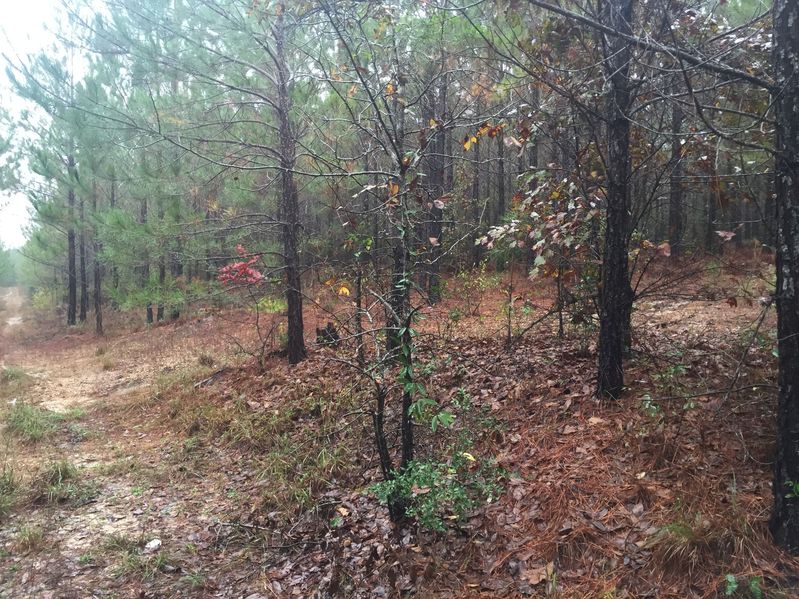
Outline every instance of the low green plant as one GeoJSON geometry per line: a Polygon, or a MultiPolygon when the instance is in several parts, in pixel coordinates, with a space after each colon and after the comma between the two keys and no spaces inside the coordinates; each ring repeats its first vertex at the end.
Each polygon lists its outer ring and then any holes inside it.
{"type": "Polygon", "coordinates": [[[287,309],[286,299],[267,296],[265,296],[259,300],[256,305],[256,310],[261,313],[275,314],[284,313],[287,309]]]}
{"type": "Polygon", "coordinates": [[[122,533],[110,533],[102,544],[102,548],[108,552],[134,552],[139,550],[144,546],[145,542],[142,538],[134,538],[122,533]]]}
{"type": "Polygon", "coordinates": [[[688,369],[684,364],[673,364],[662,371],[653,375],[653,378],[658,389],[663,395],[673,395],[678,393],[682,387],[682,381],[687,373],[688,369]]]}
{"type": "Polygon", "coordinates": [[[729,597],[737,596],[738,597],[747,597],[753,599],[762,599],[763,595],[763,591],[761,587],[763,578],[759,576],[752,576],[741,579],[732,574],[727,574],[724,578],[724,596],[729,597]],[[744,587],[740,586],[743,582],[746,586],[744,587]]]}
{"type": "Polygon", "coordinates": [[[183,576],[182,580],[192,589],[201,589],[205,586],[206,578],[202,572],[198,571],[193,571],[195,572],[190,572],[183,576]]]}
{"type": "Polygon", "coordinates": [[[28,379],[29,375],[22,369],[14,366],[8,366],[0,370],[0,384],[10,384],[24,381],[28,379]]]}
{"type": "Polygon", "coordinates": [[[23,402],[17,402],[12,407],[7,416],[6,423],[6,430],[17,437],[24,443],[35,443],[57,431],[57,424],[63,419],[63,415],[23,402]]]}
{"type": "Polygon", "coordinates": [[[85,415],[85,411],[80,408],[58,413],[21,401],[13,404],[6,417],[6,430],[18,438],[24,443],[34,443],[56,432],[60,423],[82,419],[85,415]]]}
{"type": "Polygon", "coordinates": [[[0,472],[0,519],[4,518],[13,508],[16,503],[19,481],[14,472],[13,468],[8,464],[4,464],[0,472]]]}
{"type": "Polygon", "coordinates": [[[34,309],[38,311],[47,312],[51,311],[58,304],[58,295],[56,291],[52,289],[40,288],[33,292],[31,300],[31,304],[34,309]]]}
{"type": "Polygon", "coordinates": [[[461,271],[456,276],[460,284],[466,304],[468,313],[472,316],[478,316],[486,292],[497,287],[501,284],[502,279],[501,275],[489,273],[487,269],[487,261],[480,262],[479,267],[461,271]]]}
{"type": "Polygon", "coordinates": [[[407,515],[415,518],[422,527],[441,532],[446,530],[446,521],[462,522],[469,512],[484,503],[489,503],[498,497],[503,490],[499,482],[504,473],[492,463],[481,463],[469,452],[459,452],[447,463],[428,461],[412,461],[404,471],[395,474],[392,479],[374,485],[370,488],[384,506],[399,498],[405,506],[407,515]]]}
{"type": "Polygon", "coordinates": [[[790,480],[789,480],[784,483],[788,490],[785,495],[785,499],[795,499],[799,498],[799,482],[790,480]]]}
{"type": "Polygon", "coordinates": [[[71,502],[82,504],[97,496],[98,490],[96,483],[92,481],[81,481],[78,468],[67,460],[62,459],[48,463],[34,481],[32,487],[34,501],[52,504],[71,502]]]}

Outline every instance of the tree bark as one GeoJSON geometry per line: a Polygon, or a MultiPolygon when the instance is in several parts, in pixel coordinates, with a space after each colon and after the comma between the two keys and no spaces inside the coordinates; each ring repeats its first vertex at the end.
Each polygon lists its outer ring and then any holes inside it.
{"type": "Polygon", "coordinates": [[[281,171],[281,208],[283,224],[282,229],[285,273],[288,329],[287,354],[289,363],[296,364],[306,357],[304,338],[303,308],[298,239],[300,230],[298,196],[293,172],[296,158],[296,143],[290,118],[291,100],[289,86],[290,76],[286,64],[284,6],[282,6],[273,28],[275,43],[275,66],[277,71],[278,95],[276,114],[279,126],[280,161],[281,171]]]}
{"type": "MultiPolygon", "coordinates": [[[[631,50],[627,43],[614,36],[606,36],[604,40],[607,81],[606,108],[608,151],[607,149],[607,186],[606,229],[602,268],[602,285],[600,303],[600,322],[597,395],[615,398],[620,396],[624,385],[623,364],[625,333],[628,329],[631,309],[631,295],[628,271],[629,184],[631,169],[629,145],[630,141],[630,122],[628,115],[632,102],[629,77],[629,65],[632,55],[631,50]]],[[[633,0],[609,0],[603,11],[603,19],[606,25],[626,35],[632,35],[633,0]]]]}
{"type": "MultiPolygon", "coordinates": [[[[147,296],[146,307],[146,321],[149,325],[153,323],[153,310],[148,288],[150,276],[149,253],[146,248],[142,255],[142,263],[140,267],[140,275],[139,280],[140,288],[144,291],[147,296]]],[[[146,198],[142,200],[140,208],[140,216],[139,221],[143,228],[146,226],[148,214],[148,203],[146,198]]]]}
{"type": "MultiPolygon", "coordinates": [[[[112,173],[110,187],[109,205],[112,210],[116,207],[116,177],[112,173]]],[[[119,272],[116,264],[112,264],[112,287],[116,292],[119,287],[119,272]]],[[[116,305],[112,299],[112,307],[116,307],[116,305]]]]}
{"type": "Polygon", "coordinates": [[[67,231],[68,253],[67,262],[68,284],[67,324],[71,326],[76,324],[77,308],[77,284],[76,261],[75,234],[74,224],[75,192],[74,188],[76,172],[74,156],[71,153],[67,158],[68,188],[68,220],[69,222],[67,231]]]}
{"type": "Polygon", "coordinates": [[[681,139],[679,134],[682,126],[683,114],[681,107],[675,102],[672,108],[671,131],[671,153],[669,163],[669,193],[668,236],[672,255],[676,257],[681,254],[684,231],[683,200],[683,186],[682,182],[683,168],[681,139]]]}
{"type": "MultiPolygon", "coordinates": [[[[94,302],[93,307],[95,315],[95,331],[96,335],[100,336],[104,334],[102,311],[102,269],[99,257],[102,249],[96,230],[93,230],[93,298],[94,302]]],[[[93,182],[92,189],[92,212],[96,219],[97,209],[97,189],[96,182],[93,182]]]]}
{"type": "Polygon", "coordinates": [[[79,322],[84,323],[87,318],[89,300],[88,295],[88,287],[87,270],[85,210],[85,200],[82,194],[79,203],[79,216],[80,220],[79,245],[80,301],[80,306],[78,318],[79,322]]]}
{"type": "MultiPolygon", "coordinates": [[[[159,323],[164,320],[164,299],[165,291],[166,269],[166,254],[168,250],[165,246],[160,249],[158,260],[158,299],[157,306],[156,319],[159,323]]],[[[164,218],[164,209],[162,204],[159,200],[158,213],[158,220],[162,227],[163,226],[164,218]]]]}
{"type": "Polygon", "coordinates": [[[430,221],[429,234],[431,246],[431,254],[427,284],[428,301],[431,305],[437,303],[441,297],[441,288],[440,265],[442,255],[443,231],[443,209],[435,202],[445,194],[445,160],[446,145],[445,132],[442,128],[445,122],[445,116],[447,105],[448,81],[445,73],[439,83],[435,114],[436,121],[442,123],[435,131],[435,136],[431,143],[432,154],[429,161],[431,173],[431,196],[433,200],[430,210],[430,221]]]}
{"type": "Polygon", "coordinates": [[[796,74],[799,69],[799,5],[793,0],[775,0],[773,7],[775,89],[779,92],[774,101],[777,126],[775,173],[777,242],[776,270],[777,274],[776,297],[779,360],[777,424],[777,453],[774,465],[774,508],[770,523],[770,529],[778,545],[795,554],[799,553],[799,476],[799,293],[797,289],[799,282],[799,81],[796,74]]]}
{"type": "MultiPolygon", "coordinates": [[[[473,145],[474,152],[473,161],[473,174],[471,190],[473,227],[477,228],[480,226],[481,216],[481,208],[480,195],[481,191],[480,180],[481,145],[479,141],[473,145]]],[[[479,229],[472,244],[472,266],[478,266],[482,258],[483,248],[482,244],[474,243],[480,236],[479,229]]],[[[482,109],[478,105],[478,110],[482,109]]]]}

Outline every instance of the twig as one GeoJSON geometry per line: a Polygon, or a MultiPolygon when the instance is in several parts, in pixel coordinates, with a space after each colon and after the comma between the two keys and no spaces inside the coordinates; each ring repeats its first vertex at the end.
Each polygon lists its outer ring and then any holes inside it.
{"type": "MultiPolygon", "coordinates": [[[[237,522],[226,522],[218,521],[214,524],[221,527],[231,527],[242,528],[252,530],[274,532],[272,529],[256,525],[237,522]]],[[[292,543],[276,545],[264,545],[264,548],[269,549],[286,549],[295,547],[301,545],[317,545],[322,544],[322,540],[301,540],[292,543]]]]}
{"type": "Polygon", "coordinates": [[[757,338],[757,336],[767,314],[772,302],[771,298],[769,298],[762,311],[757,322],[755,329],[749,342],[745,348],[738,363],[727,394],[725,394],[724,403],[726,403],[730,394],[739,380],[742,369],[751,348],[757,338]]]}

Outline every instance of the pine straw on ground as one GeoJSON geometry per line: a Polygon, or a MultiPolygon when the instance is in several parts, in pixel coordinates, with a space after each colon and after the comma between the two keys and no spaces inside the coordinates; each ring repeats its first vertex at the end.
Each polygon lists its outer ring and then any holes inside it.
{"type": "MultiPolygon", "coordinates": [[[[629,361],[630,390],[620,402],[599,402],[592,398],[594,358],[577,340],[558,341],[550,331],[537,333],[507,349],[496,338],[457,338],[444,345],[432,337],[420,337],[419,361],[435,363],[426,385],[442,406],[451,408],[456,390],[463,388],[489,417],[504,424],[478,436],[477,455],[493,455],[508,473],[505,496],[444,535],[422,531],[410,523],[395,528],[371,495],[364,493],[365,484],[379,479],[366,415],[338,435],[307,435],[307,430],[326,431],[329,424],[371,408],[369,395],[342,371],[331,350],[316,351],[306,363],[291,369],[278,362],[270,363],[266,374],[230,373],[213,384],[225,394],[246,394],[252,409],[270,413],[293,404],[291,438],[305,443],[345,445],[344,463],[311,494],[311,508],[293,513],[284,521],[273,504],[243,511],[223,533],[234,543],[256,543],[259,567],[246,579],[246,589],[278,596],[368,596],[505,597],[528,596],[593,597],[722,597],[732,576],[743,590],[752,584],[768,597],[793,597],[799,577],[799,563],[772,546],[766,526],[771,500],[769,457],[773,450],[773,364],[767,344],[750,347],[737,381],[731,380],[748,342],[729,321],[756,321],[754,311],[730,313],[727,304],[694,311],[695,322],[672,324],[668,310],[638,315],[638,351],[629,361]],[[316,409],[306,403],[312,390],[326,389],[327,407],[316,409]],[[338,514],[345,514],[339,527],[329,525],[338,514]],[[726,392],[731,384],[744,390],[726,392]]],[[[419,453],[423,456],[439,452],[443,443],[422,433],[419,453]]]]}

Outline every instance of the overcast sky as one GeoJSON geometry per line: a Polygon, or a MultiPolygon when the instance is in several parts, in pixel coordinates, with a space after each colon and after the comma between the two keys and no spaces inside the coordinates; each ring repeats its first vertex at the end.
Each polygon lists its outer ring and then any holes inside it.
{"type": "MultiPolygon", "coordinates": [[[[3,13],[0,19],[0,53],[11,56],[21,56],[38,51],[50,45],[53,37],[46,29],[46,24],[55,13],[58,0],[26,0],[15,2],[3,2],[3,13]]],[[[29,221],[28,214],[29,205],[25,196],[19,194],[13,195],[5,194],[0,191],[0,240],[6,248],[20,246],[25,242],[24,231],[29,221]]],[[[15,101],[5,74],[5,65],[3,62],[0,74],[0,101],[4,107],[12,111],[21,104],[15,101]]],[[[0,131],[0,135],[6,137],[6,131],[0,131]]]]}

